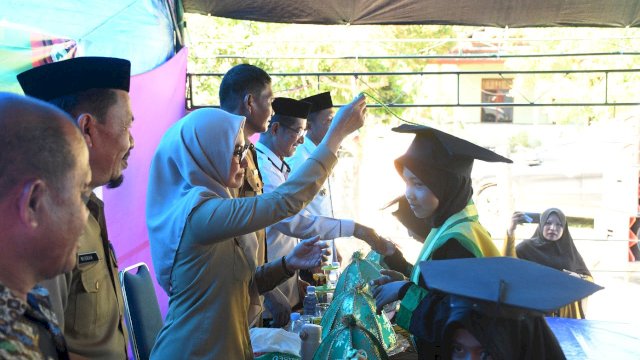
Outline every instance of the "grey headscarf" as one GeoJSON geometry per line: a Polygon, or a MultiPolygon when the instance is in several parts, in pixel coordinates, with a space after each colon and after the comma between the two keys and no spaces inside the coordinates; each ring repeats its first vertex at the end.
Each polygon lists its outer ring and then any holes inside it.
{"type": "Polygon", "coordinates": [[[204,108],[193,111],[171,127],[162,138],[154,156],[151,165],[146,205],[146,215],[153,263],[158,281],[165,291],[170,294],[170,278],[176,252],[179,246],[187,220],[192,211],[205,201],[212,198],[232,198],[230,193],[223,181],[228,178],[236,140],[245,120],[244,117],[231,114],[219,109],[204,108]]]}

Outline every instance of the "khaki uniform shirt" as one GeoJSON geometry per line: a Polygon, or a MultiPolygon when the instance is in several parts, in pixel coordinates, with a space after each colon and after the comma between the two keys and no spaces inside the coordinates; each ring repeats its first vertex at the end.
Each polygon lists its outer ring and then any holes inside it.
{"type": "MultiPolygon", "coordinates": [[[[254,197],[262,194],[264,186],[259,169],[257,167],[255,146],[251,143],[247,157],[247,167],[245,170],[244,181],[242,185],[239,189],[229,189],[232,195],[236,198],[241,198],[254,197]]],[[[254,231],[255,238],[248,236],[243,236],[239,241],[251,242],[241,245],[251,266],[256,267],[266,264],[266,233],[264,228],[254,231]]],[[[257,289],[253,286],[249,289],[250,303],[248,317],[250,326],[261,326],[261,316],[263,309],[263,297],[259,295],[257,289]]],[[[245,140],[249,143],[248,139],[245,140]]]]}
{"type": "MultiPolygon", "coordinates": [[[[245,169],[244,182],[242,186],[238,189],[229,189],[234,197],[237,198],[254,197],[262,194],[264,186],[260,172],[257,166],[255,146],[251,143],[247,159],[247,168],[245,169]]],[[[255,246],[257,250],[257,256],[256,263],[258,266],[264,264],[266,261],[266,240],[265,229],[260,229],[254,232],[258,242],[255,246]]]]}
{"type": "Polygon", "coordinates": [[[49,290],[53,308],[57,315],[67,343],[69,351],[92,359],[127,359],[127,333],[124,321],[124,307],[121,289],[118,278],[118,268],[115,254],[107,236],[106,224],[104,216],[103,202],[93,194],[87,205],[90,211],[89,219],[79,243],[78,257],[76,267],[70,272],[58,276],[41,284],[49,290]]]}

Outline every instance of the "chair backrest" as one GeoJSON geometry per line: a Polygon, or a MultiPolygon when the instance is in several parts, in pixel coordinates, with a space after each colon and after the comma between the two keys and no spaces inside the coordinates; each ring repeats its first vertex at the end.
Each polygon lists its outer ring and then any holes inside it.
{"type": "Polygon", "coordinates": [[[119,275],[125,306],[125,312],[127,327],[129,332],[132,351],[136,359],[149,359],[150,354],[158,334],[163,325],[163,321],[152,280],[147,265],[143,263],[138,264],[128,267],[121,271],[119,275]]]}

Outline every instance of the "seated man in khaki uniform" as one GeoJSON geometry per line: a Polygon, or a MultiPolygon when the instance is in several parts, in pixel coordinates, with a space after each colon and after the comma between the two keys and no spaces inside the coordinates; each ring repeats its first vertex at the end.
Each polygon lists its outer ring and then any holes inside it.
{"type": "MultiPolygon", "coordinates": [[[[92,189],[102,186],[117,187],[123,182],[123,171],[127,166],[127,159],[134,144],[130,131],[133,119],[129,100],[130,62],[122,59],[95,57],[83,57],[44,65],[19,74],[18,79],[26,94],[54,104],[71,115],[82,134],[88,147],[92,175],[90,185],[92,189]]],[[[54,308],[59,315],[62,329],[72,356],[96,359],[127,359],[127,334],[123,318],[124,308],[118,277],[116,257],[108,237],[102,202],[92,193],[87,205],[90,211],[89,220],[80,239],[77,255],[77,264],[73,270],[44,283],[49,290],[54,308]]]]}
{"type": "Polygon", "coordinates": [[[36,285],[40,281],[70,270],[75,266],[78,238],[86,224],[88,213],[83,201],[90,195],[89,181],[91,177],[87,149],[79,132],[65,113],[45,103],[13,94],[0,93],[0,250],[0,359],[68,359],[66,345],[45,289],[36,285]]]}

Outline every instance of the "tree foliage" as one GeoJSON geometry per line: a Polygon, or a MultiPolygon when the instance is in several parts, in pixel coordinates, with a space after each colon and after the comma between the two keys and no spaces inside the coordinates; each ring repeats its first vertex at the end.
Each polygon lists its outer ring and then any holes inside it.
{"type": "MultiPolygon", "coordinates": [[[[386,105],[436,102],[444,96],[441,89],[433,89],[433,79],[415,75],[353,75],[349,73],[388,73],[425,71],[437,61],[433,58],[416,58],[416,56],[439,56],[455,54],[477,55],[478,50],[484,54],[509,55],[515,54],[618,53],[625,54],[636,51],[640,29],[577,29],[551,28],[529,29],[499,29],[452,26],[414,25],[392,26],[334,26],[264,23],[187,14],[187,37],[190,46],[189,73],[211,73],[215,75],[193,77],[193,105],[218,105],[217,92],[222,74],[238,63],[251,63],[261,67],[271,74],[276,95],[299,98],[330,89],[336,104],[346,103],[358,92],[365,91],[386,105]],[[299,76],[280,76],[286,73],[299,76]],[[313,75],[309,73],[321,73],[327,75],[313,75]]],[[[559,74],[515,75],[513,93],[520,101],[555,103],[608,101],[612,103],[638,101],[636,88],[640,75],[636,73],[610,74],[559,74]]],[[[631,69],[640,67],[640,56],[595,56],[508,57],[503,59],[503,70],[631,69]]],[[[539,109],[545,122],[561,124],[588,124],[628,110],[623,108],[570,106],[539,109]]],[[[455,112],[450,108],[416,108],[394,107],[393,112],[404,118],[422,122],[426,119],[455,122],[455,112]]],[[[369,112],[385,123],[398,122],[384,110],[372,108],[369,112]]],[[[517,119],[526,123],[530,119],[517,119]]]]}

